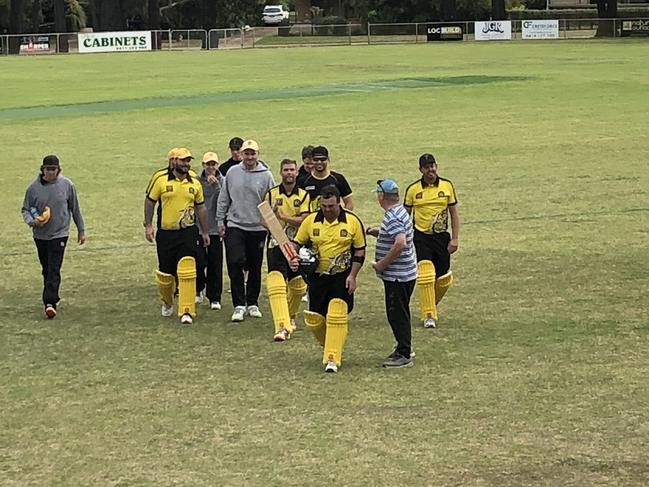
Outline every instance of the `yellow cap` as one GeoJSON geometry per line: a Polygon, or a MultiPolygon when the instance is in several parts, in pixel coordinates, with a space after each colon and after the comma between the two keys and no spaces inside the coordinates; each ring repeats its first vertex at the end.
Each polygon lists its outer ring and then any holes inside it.
{"type": "Polygon", "coordinates": [[[204,163],[212,161],[217,163],[219,162],[218,155],[214,152],[207,152],[203,155],[202,162],[204,162],[204,163]]]}
{"type": "Polygon", "coordinates": [[[179,159],[192,158],[193,160],[193,157],[190,151],[186,148],[180,148],[176,150],[175,157],[179,159]]]}
{"type": "Polygon", "coordinates": [[[240,150],[243,152],[244,151],[248,149],[248,150],[252,150],[256,152],[259,152],[259,146],[257,142],[253,140],[247,140],[243,142],[243,143],[240,150]]]}
{"type": "Polygon", "coordinates": [[[176,157],[176,154],[178,150],[178,148],[173,148],[168,152],[167,157],[168,159],[172,159],[176,157]]]}

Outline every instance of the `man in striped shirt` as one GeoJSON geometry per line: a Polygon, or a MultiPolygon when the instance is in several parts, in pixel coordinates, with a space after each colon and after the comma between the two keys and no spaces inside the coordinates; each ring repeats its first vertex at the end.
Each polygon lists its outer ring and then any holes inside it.
{"type": "Polygon", "coordinates": [[[417,267],[415,251],[413,243],[414,233],[411,219],[406,209],[399,201],[399,190],[395,180],[385,179],[377,181],[376,193],[378,202],[385,212],[380,228],[374,227],[367,228],[366,233],[377,238],[375,260],[372,264],[379,278],[383,280],[385,292],[385,303],[387,317],[397,343],[396,349],[383,363],[384,368],[398,368],[412,366],[411,351],[411,320],[409,304],[417,276],[417,267]]]}

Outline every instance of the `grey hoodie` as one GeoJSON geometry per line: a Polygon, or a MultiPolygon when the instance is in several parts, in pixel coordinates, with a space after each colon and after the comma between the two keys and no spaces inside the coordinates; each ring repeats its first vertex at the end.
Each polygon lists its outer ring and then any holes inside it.
{"type": "Polygon", "coordinates": [[[261,218],[257,206],[262,201],[264,196],[269,189],[275,186],[274,178],[267,167],[260,160],[253,170],[247,170],[243,162],[231,167],[228,171],[219,196],[216,215],[217,224],[220,225],[227,220],[227,226],[249,231],[266,231],[265,227],[260,224],[261,218]]]}
{"type": "Polygon", "coordinates": [[[64,176],[60,175],[51,183],[46,182],[40,175],[30,185],[26,192],[22,209],[22,215],[25,223],[32,227],[34,239],[49,240],[69,236],[69,229],[71,216],[74,220],[78,232],[84,232],[85,229],[76,190],[72,181],[64,176]],[[50,208],[50,219],[46,224],[40,227],[34,226],[34,219],[30,212],[30,208],[36,207],[41,213],[46,205],[50,208]]]}

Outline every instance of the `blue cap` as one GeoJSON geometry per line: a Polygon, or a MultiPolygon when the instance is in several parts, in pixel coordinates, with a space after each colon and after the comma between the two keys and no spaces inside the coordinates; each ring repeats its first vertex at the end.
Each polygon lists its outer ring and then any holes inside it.
{"type": "Polygon", "coordinates": [[[377,181],[377,185],[374,192],[380,192],[388,194],[399,194],[399,189],[397,184],[394,180],[390,179],[383,179],[377,181]]]}

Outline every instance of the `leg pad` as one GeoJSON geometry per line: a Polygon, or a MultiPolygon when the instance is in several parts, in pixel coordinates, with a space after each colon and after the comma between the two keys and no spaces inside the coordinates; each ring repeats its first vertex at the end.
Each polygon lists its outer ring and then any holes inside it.
{"type": "Polygon", "coordinates": [[[417,284],[419,296],[421,315],[421,320],[425,320],[431,318],[434,320],[438,320],[435,295],[435,283],[436,277],[434,265],[430,260],[423,260],[418,263],[417,284]]]}
{"type": "Polygon", "coordinates": [[[337,366],[341,366],[342,353],[348,333],[348,307],[346,302],[338,298],[334,298],[329,303],[326,321],[326,333],[323,358],[324,365],[331,359],[335,362],[337,366]]]}
{"type": "Polygon", "coordinates": [[[188,313],[192,318],[196,316],[196,305],[195,301],[196,291],[196,260],[192,257],[187,256],[180,259],[177,266],[177,270],[179,294],[178,317],[188,313]]]}

